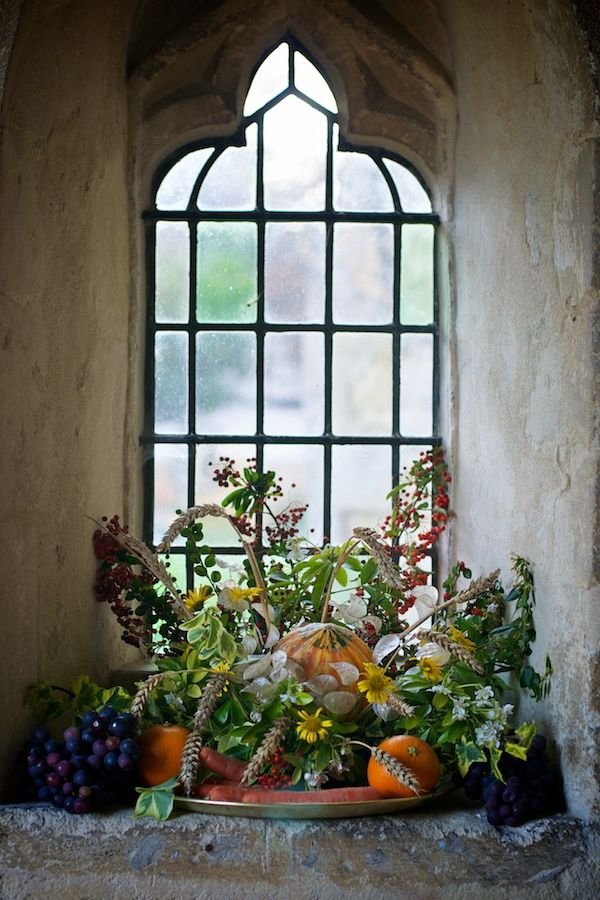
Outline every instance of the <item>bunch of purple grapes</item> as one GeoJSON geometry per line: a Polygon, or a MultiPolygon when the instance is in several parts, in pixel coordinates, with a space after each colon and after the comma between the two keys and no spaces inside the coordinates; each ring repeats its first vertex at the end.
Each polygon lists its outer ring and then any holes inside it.
{"type": "Polygon", "coordinates": [[[468,799],[484,803],[488,822],[495,827],[502,825],[519,826],[529,819],[540,815],[557,805],[559,790],[558,778],[554,772],[548,768],[546,753],[547,740],[542,734],[535,735],[527,752],[527,759],[523,760],[504,752],[501,756],[498,766],[505,782],[500,781],[491,773],[489,763],[473,763],[462,783],[468,799]]]}
{"type": "Polygon", "coordinates": [[[90,811],[96,800],[125,797],[131,793],[135,782],[138,754],[138,747],[134,735],[134,719],[130,713],[119,713],[110,705],[97,710],[88,710],[82,715],[81,724],[68,727],[64,732],[62,741],[53,740],[44,725],[37,727],[25,748],[29,793],[34,799],[48,802],[71,813],[82,814],[90,811]]]}

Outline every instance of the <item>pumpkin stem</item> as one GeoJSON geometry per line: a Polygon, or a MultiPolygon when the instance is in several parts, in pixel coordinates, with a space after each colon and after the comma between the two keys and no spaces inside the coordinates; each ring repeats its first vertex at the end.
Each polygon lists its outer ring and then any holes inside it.
{"type": "Polygon", "coordinates": [[[329,616],[329,609],[332,591],[335,580],[338,573],[355,548],[361,541],[350,539],[341,547],[339,555],[331,574],[325,594],[321,618],[321,623],[327,623],[329,616]]]}

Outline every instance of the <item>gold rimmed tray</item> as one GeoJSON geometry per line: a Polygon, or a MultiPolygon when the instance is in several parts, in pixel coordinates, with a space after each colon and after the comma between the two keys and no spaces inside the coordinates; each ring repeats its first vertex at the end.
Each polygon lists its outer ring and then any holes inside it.
{"type": "Polygon", "coordinates": [[[253,803],[221,801],[180,797],[175,797],[175,803],[178,808],[193,812],[212,815],[249,817],[254,818],[316,819],[358,817],[376,815],[389,815],[409,810],[429,802],[441,794],[431,793],[419,797],[384,799],[353,802],[332,802],[328,803],[318,802],[286,803],[253,803]]]}

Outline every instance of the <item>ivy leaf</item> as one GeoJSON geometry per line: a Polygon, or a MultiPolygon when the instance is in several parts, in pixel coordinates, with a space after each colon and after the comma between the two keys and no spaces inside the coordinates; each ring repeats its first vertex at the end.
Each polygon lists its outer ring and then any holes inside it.
{"type": "Polygon", "coordinates": [[[69,706],[70,700],[66,692],[63,696],[58,695],[56,690],[49,682],[41,681],[36,684],[29,687],[26,692],[26,701],[33,711],[35,717],[38,721],[43,722],[59,717],[69,706]]]}
{"type": "Polygon", "coordinates": [[[506,782],[500,770],[499,765],[502,753],[501,749],[489,743],[488,747],[490,755],[490,764],[492,773],[496,779],[502,783],[506,782]]]}
{"type": "Polygon", "coordinates": [[[516,734],[519,739],[521,745],[527,750],[530,746],[533,739],[537,731],[536,724],[533,722],[525,722],[518,727],[515,731],[516,734]]]}
{"type": "Polygon", "coordinates": [[[524,761],[526,761],[527,757],[527,748],[521,745],[511,742],[506,742],[504,748],[505,752],[511,755],[524,761]]]}
{"type": "Polygon", "coordinates": [[[461,776],[465,777],[471,765],[476,762],[485,762],[486,758],[485,753],[471,741],[467,741],[463,739],[460,743],[456,744],[455,749],[458,767],[461,776]]]}
{"type": "Polygon", "coordinates": [[[161,821],[166,820],[170,815],[172,811],[174,803],[174,790],[178,783],[177,778],[173,778],[154,787],[148,788],[135,788],[139,795],[134,812],[134,818],[147,816],[151,816],[161,821]]]}

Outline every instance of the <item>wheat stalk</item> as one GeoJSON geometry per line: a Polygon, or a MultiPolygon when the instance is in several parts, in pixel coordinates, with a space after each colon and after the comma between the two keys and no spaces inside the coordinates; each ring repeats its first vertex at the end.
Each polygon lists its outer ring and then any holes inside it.
{"type": "Polygon", "coordinates": [[[419,795],[423,793],[419,782],[411,770],[398,761],[397,759],[388,753],[378,748],[370,748],[372,757],[393,777],[401,784],[411,789],[415,794],[419,795]]]}
{"type": "Polygon", "coordinates": [[[245,769],[241,779],[241,784],[250,784],[255,780],[262,770],[270,761],[282,742],[286,732],[290,724],[290,719],[284,716],[276,719],[273,725],[269,730],[256,752],[245,769]]]}
{"type": "Polygon", "coordinates": [[[165,677],[173,674],[170,672],[160,672],[151,676],[143,683],[134,696],[130,709],[130,711],[135,721],[138,727],[148,698],[158,683],[165,677]]]}
{"type": "Polygon", "coordinates": [[[486,576],[482,576],[471,583],[469,587],[459,593],[452,598],[455,603],[460,604],[465,603],[486,592],[494,589],[500,573],[500,569],[496,569],[486,576]]]}
{"type": "Polygon", "coordinates": [[[168,552],[174,541],[180,534],[184,528],[192,524],[199,518],[207,516],[230,518],[225,510],[219,505],[209,503],[189,508],[174,520],[165,533],[157,549],[158,553],[168,552]]]}
{"type": "Polygon", "coordinates": [[[433,630],[424,633],[423,637],[432,641],[440,647],[448,652],[464,663],[477,673],[482,675],[486,672],[469,651],[468,651],[460,644],[452,640],[448,636],[433,630]]]}
{"type": "Polygon", "coordinates": [[[401,573],[399,567],[394,564],[390,557],[389,548],[378,539],[377,534],[374,529],[362,527],[353,529],[353,534],[360,539],[370,552],[371,557],[375,560],[379,572],[384,582],[390,587],[402,590],[403,586],[401,573]]]}
{"type": "Polygon", "coordinates": [[[148,547],[143,542],[126,532],[119,531],[115,533],[107,532],[143,564],[148,571],[168,590],[168,601],[180,619],[185,620],[192,618],[193,613],[187,609],[173,580],[164,565],[148,547]]]}
{"type": "Polygon", "coordinates": [[[388,706],[403,716],[408,717],[412,716],[414,712],[414,708],[396,695],[391,693],[390,693],[385,701],[388,706]]]}
{"type": "Polygon", "coordinates": [[[202,731],[208,722],[225,687],[229,676],[224,672],[212,674],[198,703],[193,722],[193,727],[185,742],[181,757],[180,780],[186,796],[190,795],[195,782],[199,763],[199,757],[203,744],[203,738],[202,731]]]}

